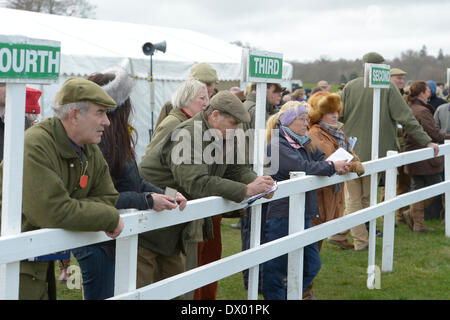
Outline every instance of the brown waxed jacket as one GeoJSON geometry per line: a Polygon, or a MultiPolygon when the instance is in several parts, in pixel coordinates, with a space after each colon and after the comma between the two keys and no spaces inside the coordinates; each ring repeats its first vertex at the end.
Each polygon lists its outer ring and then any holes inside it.
{"type": "MultiPolygon", "coordinates": [[[[432,106],[425,103],[419,99],[416,99],[410,103],[411,110],[417,120],[423,128],[426,133],[431,137],[433,143],[443,143],[445,139],[450,139],[450,134],[445,134],[440,131],[436,124],[431,110],[432,106]]],[[[443,171],[443,162],[441,158],[436,157],[407,165],[405,167],[405,172],[412,175],[428,175],[437,174],[443,171]]],[[[412,136],[405,132],[404,137],[404,151],[410,151],[423,148],[412,136]]]]}

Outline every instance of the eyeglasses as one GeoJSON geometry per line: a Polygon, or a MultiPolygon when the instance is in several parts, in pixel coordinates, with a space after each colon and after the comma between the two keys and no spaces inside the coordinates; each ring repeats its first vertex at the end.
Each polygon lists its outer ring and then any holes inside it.
{"type": "Polygon", "coordinates": [[[309,122],[309,118],[307,117],[298,117],[295,119],[305,122],[309,122]]]}

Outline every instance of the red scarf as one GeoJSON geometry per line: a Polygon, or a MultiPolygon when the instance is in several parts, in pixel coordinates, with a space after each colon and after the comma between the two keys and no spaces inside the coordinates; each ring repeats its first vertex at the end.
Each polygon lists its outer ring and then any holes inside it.
{"type": "Polygon", "coordinates": [[[185,108],[181,108],[181,111],[186,115],[188,119],[192,118],[192,116],[187,113],[184,109],[185,108]]]}

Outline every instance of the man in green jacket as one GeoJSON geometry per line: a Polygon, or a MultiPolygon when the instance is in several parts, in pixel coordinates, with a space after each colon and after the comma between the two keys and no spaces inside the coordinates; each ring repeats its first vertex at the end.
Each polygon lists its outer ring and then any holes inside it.
{"type": "MultiPolygon", "coordinates": [[[[385,157],[388,150],[400,150],[397,137],[397,123],[401,124],[404,130],[416,140],[423,147],[433,147],[436,156],[439,151],[439,146],[431,142],[431,138],[427,135],[412,113],[410,108],[403,99],[397,87],[392,82],[389,89],[382,89],[380,97],[380,119],[379,142],[379,157],[385,157]]],[[[362,162],[371,160],[372,124],[373,96],[373,89],[364,87],[364,78],[360,77],[347,83],[342,92],[343,110],[341,117],[341,122],[345,123],[344,130],[346,137],[358,137],[354,150],[362,162]]],[[[345,200],[346,206],[345,215],[370,206],[370,175],[360,178],[345,182],[345,200]]],[[[351,233],[354,238],[355,251],[361,251],[368,248],[368,235],[366,227],[362,225],[351,229],[351,233]]],[[[363,56],[364,63],[383,63],[384,59],[379,53],[371,52],[363,56]]]]}
{"type": "MultiPolygon", "coordinates": [[[[22,232],[46,228],[60,228],[79,231],[105,231],[109,237],[116,238],[123,230],[123,222],[115,206],[118,196],[110,176],[108,167],[97,145],[100,142],[104,127],[110,125],[106,113],[108,109],[116,107],[115,101],[98,85],[88,80],[72,78],[65,82],[57,94],[53,107],[55,117],[46,119],[26,131],[24,141],[23,193],[22,210],[22,232]]],[[[55,283],[53,261],[21,261],[20,266],[20,278],[19,299],[56,299],[55,283]]],[[[3,161],[0,166],[0,183],[3,177],[3,161]]],[[[3,189],[0,185],[0,197],[3,189]]]]}
{"type": "MultiPolygon", "coordinates": [[[[208,107],[192,118],[178,125],[175,129],[176,134],[169,135],[146,154],[139,166],[140,173],[143,178],[161,188],[170,187],[175,189],[182,193],[189,200],[197,199],[210,196],[218,196],[237,202],[242,202],[245,198],[270,190],[273,185],[273,180],[268,176],[258,176],[246,165],[230,163],[229,158],[234,160],[237,152],[236,148],[229,150],[229,144],[225,141],[235,136],[230,134],[236,130],[240,122],[249,122],[250,118],[241,101],[229,91],[221,91],[212,98],[208,107]],[[233,152],[232,156],[227,156],[227,152],[233,152]]],[[[148,256],[149,259],[138,261],[138,281],[141,274],[154,272],[155,260],[172,255],[185,250],[186,241],[189,237],[187,223],[141,234],[139,246],[146,253],[140,252],[140,256],[148,256]]],[[[211,237],[212,229],[211,223],[204,226],[205,239],[211,237]]],[[[179,270],[183,270],[184,266],[178,266],[179,270]]],[[[140,285],[149,284],[140,282],[140,285]]]]}

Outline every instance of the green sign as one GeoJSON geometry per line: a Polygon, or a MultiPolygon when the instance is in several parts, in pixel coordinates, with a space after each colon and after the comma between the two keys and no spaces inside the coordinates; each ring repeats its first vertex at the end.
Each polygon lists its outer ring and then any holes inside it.
{"type": "Polygon", "coordinates": [[[282,70],[283,62],[282,55],[275,53],[264,52],[256,51],[249,51],[248,68],[248,77],[249,81],[274,80],[282,80],[282,70]]]}
{"type": "Polygon", "coordinates": [[[364,87],[367,87],[367,78],[368,80],[369,88],[390,88],[390,66],[383,64],[372,64],[366,63],[365,68],[364,87]]]}
{"type": "Polygon", "coordinates": [[[32,43],[24,43],[24,41],[16,43],[10,41],[8,42],[1,41],[5,39],[0,38],[0,79],[10,79],[13,81],[17,79],[28,80],[32,80],[29,82],[35,82],[41,80],[54,80],[58,78],[60,70],[60,47],[49,45],[45,42],[42,45],[33,40],[32,43]]]}

